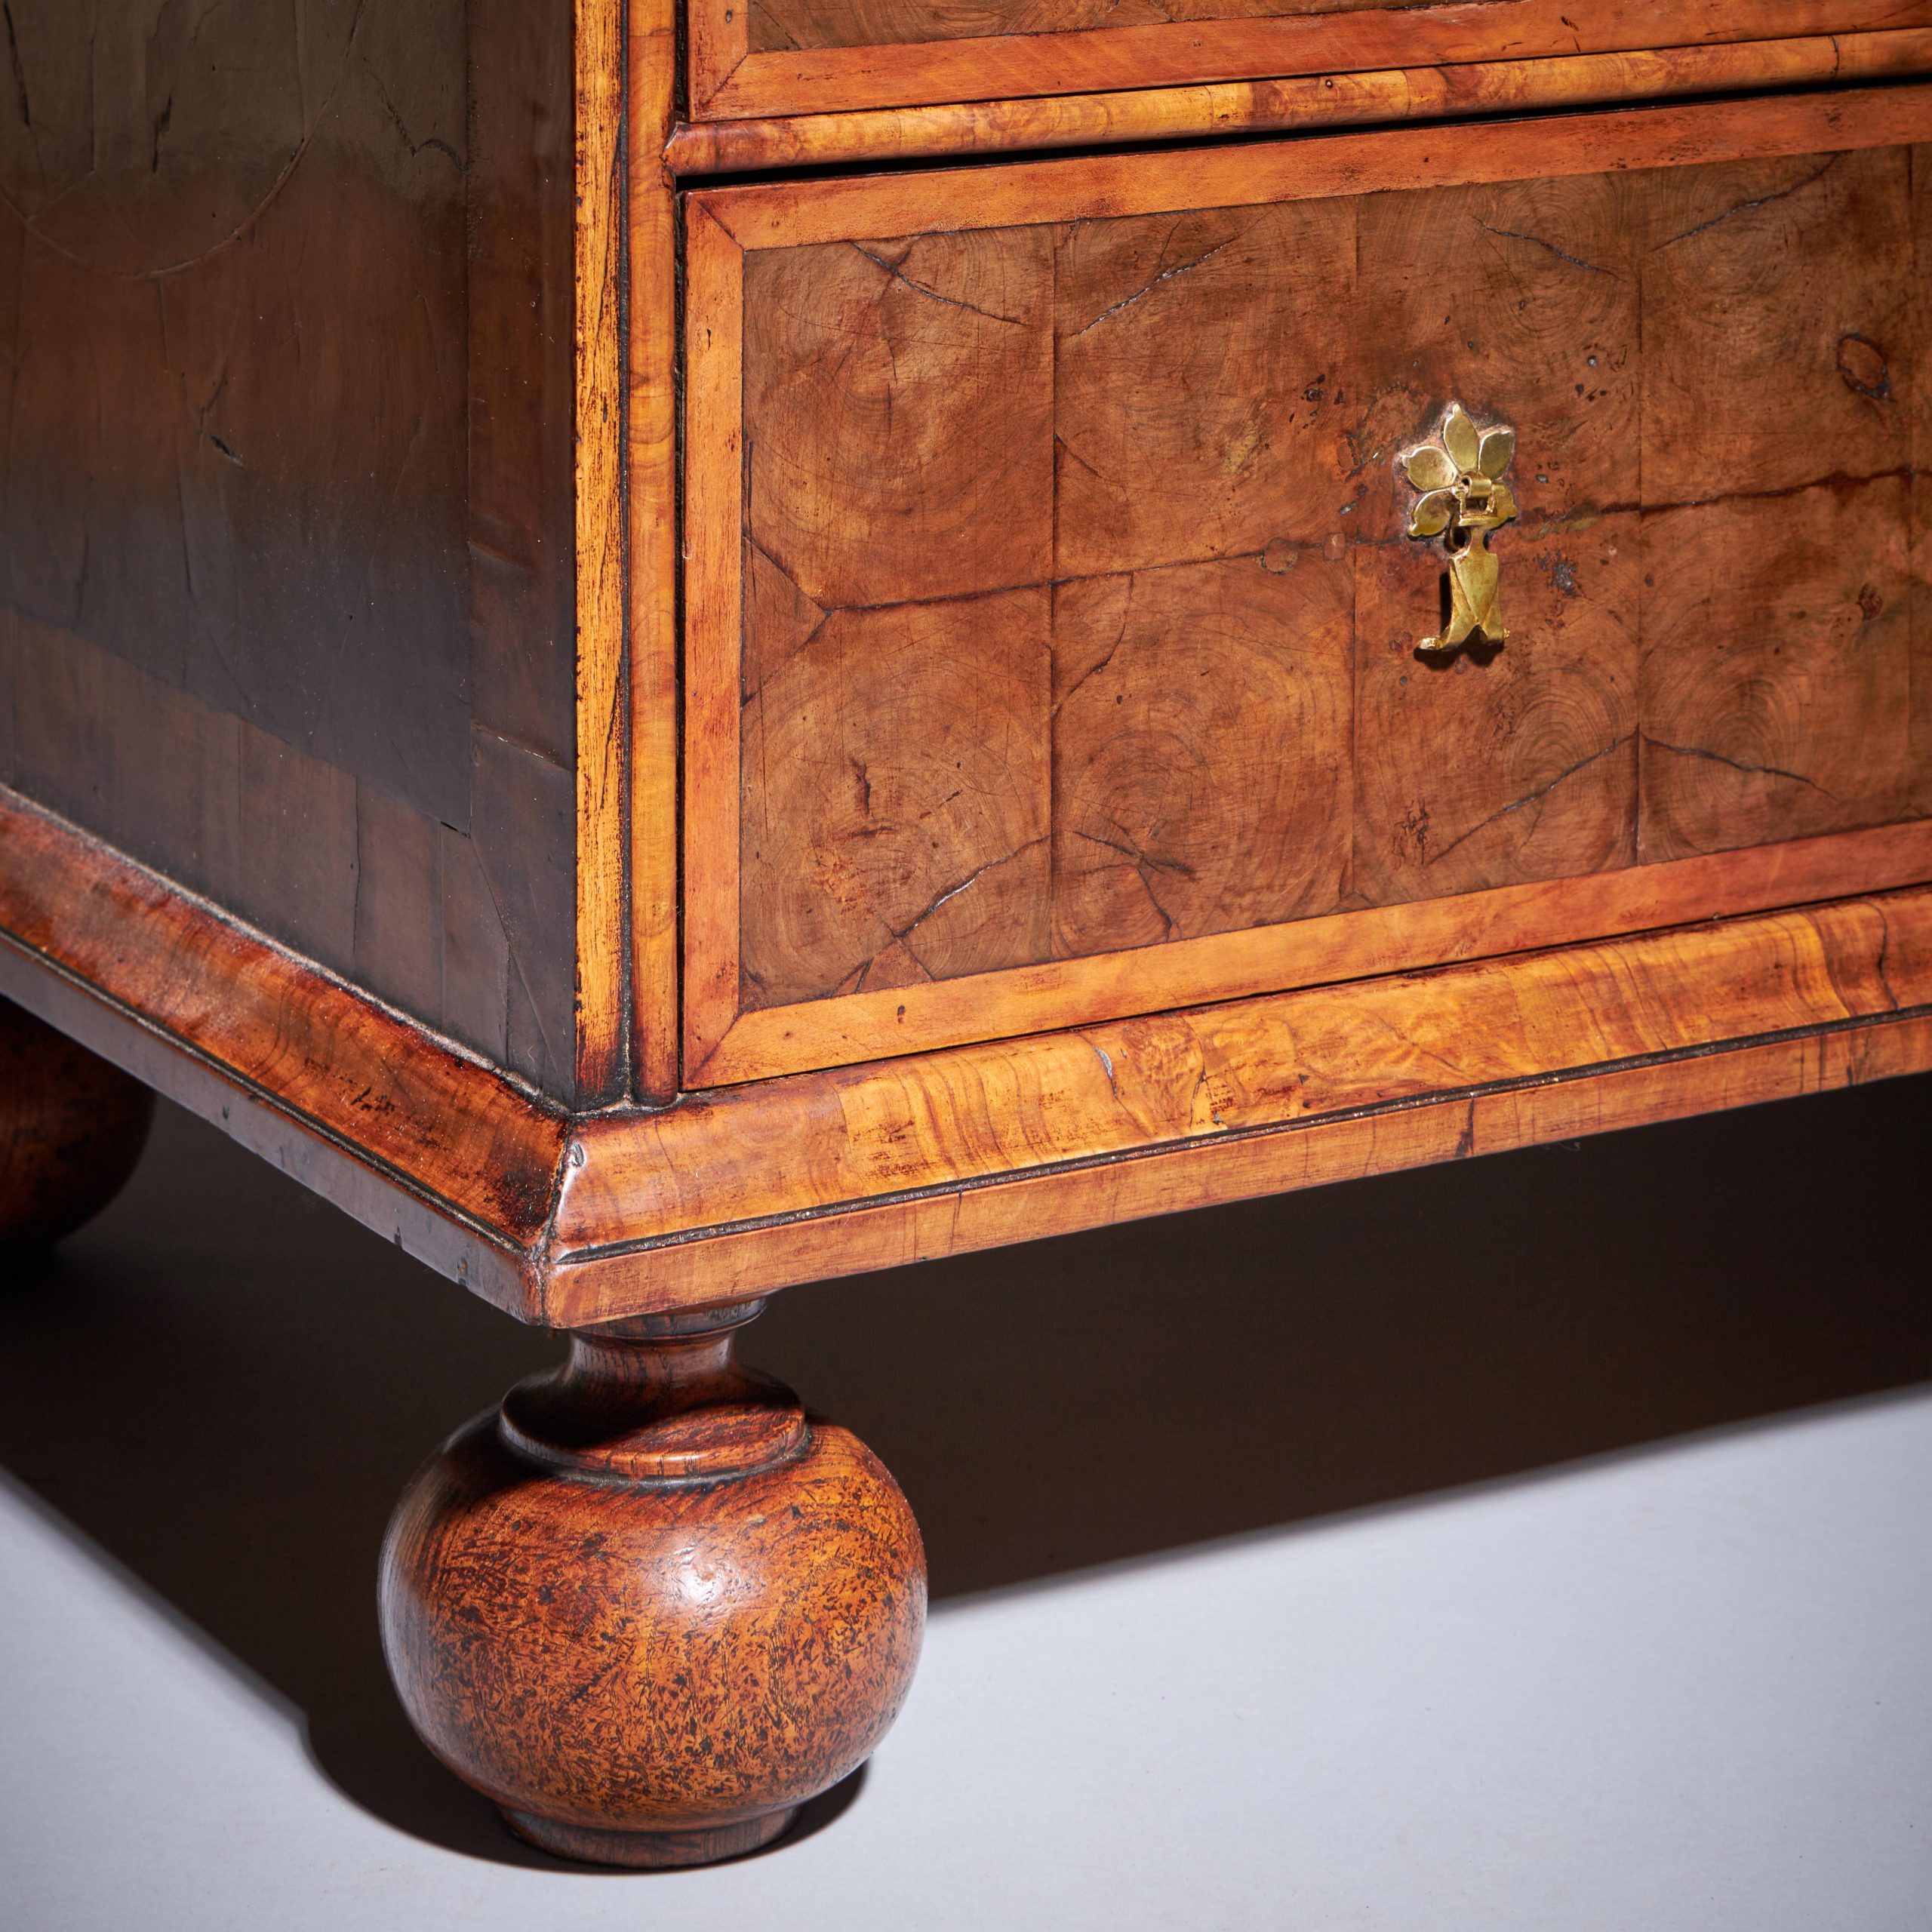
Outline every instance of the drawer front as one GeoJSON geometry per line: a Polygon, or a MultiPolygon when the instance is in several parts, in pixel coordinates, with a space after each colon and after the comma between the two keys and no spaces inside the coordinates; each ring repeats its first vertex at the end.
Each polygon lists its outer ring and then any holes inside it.
{"type": "Polygon", "coordinates": [[[1624,51],[1932,24],[1932,8],[1921,0],[1654,0],[1648,5],[1581,7],[1565,0],[692,0],[688,17],[690,112],[694,120],[1003,100],[1281,76],[1624,51]]]}
{"type": "Polygon", "coordinates": [[[1932,653],[1914,596],[1927,189],[1932,88],[1878,94],[752,190],[691,198],[690,288],[687,1080],[703,1084],[1903,883],[1932,874],[1932,653]],[[1418,497],[1404,454],[1440,437],[1449,407],[1515,431],[1513,519],[1489,534],[1497,608],[1459,651],[1432,653],[1457,574],[1441,541],[1409,534],[1418,497]]]}

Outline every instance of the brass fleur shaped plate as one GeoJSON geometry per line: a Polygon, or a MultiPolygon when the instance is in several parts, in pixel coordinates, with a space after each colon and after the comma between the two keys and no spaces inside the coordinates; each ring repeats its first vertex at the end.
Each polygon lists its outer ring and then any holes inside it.
{"type": "Polygon", "coordinates": [[[1473,639],[1499,648],[1509,636],[1500,611],[1499,560],[1488,549],[1488,534],[1518,515],[1514,494],[1503,479],[1515,454],[1515,433],[1507,424],[1478,428],[1459,402],[1450,405],[1438,438],[1402,452],[1399,460],[1418,497],[1411,509],[1407,534],[1416,540],[1441,538],[1449,562],[1450,621],[1440,635],[1423,640],[1417,648],[1423,653],[1445,657],[1473,639]]]}

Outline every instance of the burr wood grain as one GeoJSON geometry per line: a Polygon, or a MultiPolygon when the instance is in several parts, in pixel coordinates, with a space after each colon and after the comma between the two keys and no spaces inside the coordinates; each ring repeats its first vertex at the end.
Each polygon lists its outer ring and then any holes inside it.
{"type": "Polygon", "coordinates": [[[925,1561],[915,1522],[891,1477],[850,1433],[804,1411],[788,1389],[736,1364],[732,1331],[758,1311],[754,1302],[577,1334],[566,1367],[525,1384],[443,1447],[405,1495],[384,1546],[381,1595],[385,1646],[405,1708],[436,1755],[503,1807],[515,1829],[549,1850],[595,1862],[646,1866],[702,1863],[753,1849],[782,1832],[798,1807],[862,1763],[898,1715],[918,1660],[925,1607],[925,1561]]]}

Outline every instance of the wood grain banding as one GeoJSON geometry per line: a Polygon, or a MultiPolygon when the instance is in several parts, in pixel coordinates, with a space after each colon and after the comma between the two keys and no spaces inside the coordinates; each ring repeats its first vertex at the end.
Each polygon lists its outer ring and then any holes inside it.
{"type": "Polygon", "coordinates": [[[703,1059],[721,1041],[738,1009],[740,967],[738,946],[740,745],[738,651],[743,603],[739,549],[691,540],[692,531],[718,532],[737,525],[743,498],[743,251],[703,207],[691,205],[686,226],[684,752],[682,1060],[703,1059]]]}
{"type": "Polygon", "coordinates": [[[1835,84],[1924,72],[1932,67],[1932,29],[1906,28],[1861,33],[1329,74],[917,107],[678,123],[663,147],[665,164],[682,178],[875,161],[961,157],[1157,140],[1183,140],[1597,105],[1728,91],[1835,84]]]}
{"type": "Polygon", "coordinates": [[[1932,85],[1904,82],[1895,86],[1522,119],[1497,125],[1494,136],[1471,137],[1488,123],[1379,129],[1284,140],[1232,141],[1152,155],[1105,153],[989,165],[973,172],[971,199],[957,195],[959,176],[944,170],[888,171],[807,182],[746,184],[693,189],[688,197],[746,251],[1044,222],[1068,222],[1327,198],[1386,190],[1607,174],[1911,144],[1925,137],[1932,85]]]}
{"type": "Polygon", "coordinates": [[[677,507],[678,223],[675,189],[658,157],[673,118],[678,0],[629,0],[627,31],[627,349],[624,484],[629,517],[629,872],[632,1079],[638,1099],[664,1100],[676,1092],[680,1041],[678,1017],[678,686],[679,629],[677,507]]]}
{"type": "Polygon", "coordinates": [[[624,352],[620,331],[620,289],[625,252],[623,146],[626,42],[624,0],[574,0],[574,488],[576,762],[575,1098],[590,1107],[628,1097],[630,1084],[626,832],[630,724],[627,691],[625,493],[631,482],[624,433],[624,352]]]}
{"type": "MultiPolygon", "coordinates": [[[[1697,45],[1928,26],[1932,14],[1921,0],[1665,0],[1645,7],[1603,6],[1583,14],[1567,0],[1509,0],[1284,12],[1272,17],[1167,20],[1059,32],[1030,32],[765,51],[752,49],[746,8],[734,0],[700,0],[691,14],[690,90],[693,120],[824,113],[937,103],[1072,95],[1285,76],[1697,45]]],[[[865,19],[857,9],[838,9],[847,22],[865,19]]]]}

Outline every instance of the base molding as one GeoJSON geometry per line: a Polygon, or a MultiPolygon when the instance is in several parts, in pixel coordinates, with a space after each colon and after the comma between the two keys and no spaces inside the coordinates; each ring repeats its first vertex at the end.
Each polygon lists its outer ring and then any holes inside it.
{"type": "Polygon", "coordinates": [[[0,790],[0,994],[225,1129],[426,1263],[525,1320],[571,1328],[752,1296],[813,1279],[1932,1069],[1932,885],[1921,884],[1604,940],[925,1052],[576,1117],[15,795],[0,790]]]}

